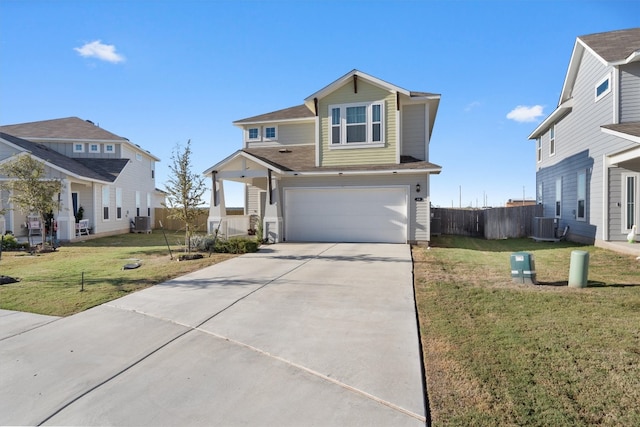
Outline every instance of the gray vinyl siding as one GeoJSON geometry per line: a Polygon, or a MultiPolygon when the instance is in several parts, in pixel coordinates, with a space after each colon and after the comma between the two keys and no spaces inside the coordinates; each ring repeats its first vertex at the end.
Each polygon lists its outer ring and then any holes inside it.
{"type": "Polygon", "coordinates": [[[595,101],[595,85],[612,69],[605,66],[589,53],[585,51],[573,91],[574,105],[571,112],[555,124],[556,156],[549,156],[549,129],[542,137],[543,160],[538,165],[537,182],[543,184],[543,200],[545,216],[554,216],[555,196],[555,182],[558,177],[562,177],[563,183],[561,226],[569,225],[571,234],[574,240],[590,243],[603,237],[603,160],[607,154],[619,152],[633,143],[601,132],[601,126],[613,122],[613,107],[615,86],[610,93],[595,101]],[[573,211],[577,209],[577,176],[578,170],[591,170],[587,175],[587,221],[576,221],[573,211]]]}
{"type": "Polygon", "coordinates": [[[427,148],[425,118],[425,104],[418,105],[406,105],[402,107],[402,129],[401,133],[402,137],[402,155],[411,156],[420,160],[427,160],[426,152],[427,148]]]}
{"type": "Polygon", "coordinates": [[[73,152],[73,147],[75,143],[55,141],[40,141],[38,142],[57,152],[71,158],[109,158],[114,159],[121,158],[122,149],[120,143],[113,143],[114,147],[114,153],[104,153],[106,143],[97,143],[100,147],[100,153],[89,153],[89,142],[83,142],[84,148],[84,152],[78,153],[73,152]]]}
{"type": "Polygon", "coordinates": [[[635,62],[620,67],[620,123],[636,121],[640,121],[640,62],[635,62]]]}
{"type": "Polygon", "coordinates": [[[4,143],[0,143],[0,160],[3,160],[12,156],[18,153],[18,150],[4,143]]]}
{"type": "MultiPolygon", "coordinates": [[[[396,175],[392,176],[386,175],[318,177],[300,177],[283,179],[280,184],[279,191],[279,199],[283,200],[284,188],[325,187],[335,187],[339,188],[351,186],[371,187],[396,186],[408,186],[408,202],[407,237],[409,241],[430,241],[430,210],[429,206],[430,200],[428,191],[429,183],[427,173],[411,175],[396,175]],[[416,193],[415,187],[418,182],[421,187],[421,193],[416,193]],[[415,201],[416,197],[422,197],[423,201],[415,201]]],[[[286,211],[283,205],[282,212],[286,211]]]]}
{"type": "Polygon", "coordinates": [[[610,232],[609,240],[618,241],[626,240],[626,235],[621,233],[623,217],[623,210],[624,208],[621,203],[623,199],[622,188],[622,174],[625,169],[619,168],[610,168],[609,173],[609,183],[611,189],[608,196],[608,202],[609,211],[608,224],[610,232]]]}

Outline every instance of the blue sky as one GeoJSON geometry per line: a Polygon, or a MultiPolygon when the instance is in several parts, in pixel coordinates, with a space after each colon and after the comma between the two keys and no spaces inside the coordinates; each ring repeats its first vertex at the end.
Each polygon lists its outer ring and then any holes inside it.
{"type": "MultiPolygon", "coordinates": [[[[430,160],[444,168],[431,182],[432,203],[439,206],[480,205],[502,206],[508,199],[535,198],[535,147],[526,137],[556,106],[576,36],[640,26],[640,1],[600,1],[375,1],[191,1],[64,1],[0,0],[0,125],[76,116],[91,120],[107,130],[131,140],[162,159],[157,168],[157,186],[162,189],[169,176],[170,156],[176,145],[192,141],[194,171],[201,172],[241,148],[241,130],[231,125],[232,121],[300,104],[303,99],[354,68],[409,90],[440,93],[442,97],[430,147],[430,160]]],[[[241,206],[243,202],[239,186],[227,186],[227,206],[241,206]]]]}

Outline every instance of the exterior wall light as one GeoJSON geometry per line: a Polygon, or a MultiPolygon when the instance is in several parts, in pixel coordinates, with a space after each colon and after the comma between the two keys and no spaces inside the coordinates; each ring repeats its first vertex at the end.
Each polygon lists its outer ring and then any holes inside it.
{"type": "Polygon", "coordinates": [[[421,189],[421,188],[419,183],[417,183],[416,186],[416,192],[419,193],[421,189]]]}

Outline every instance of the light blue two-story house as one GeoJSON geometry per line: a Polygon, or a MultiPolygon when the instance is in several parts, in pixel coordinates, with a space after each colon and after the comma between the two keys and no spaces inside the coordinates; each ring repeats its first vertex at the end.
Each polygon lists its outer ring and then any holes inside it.
{"type": "Polygon", "coordinates": [[[537,202],[544,205],[544,216],[554,218],[559,229],[569,227],[568,240],[605,246],[609,242],[625,242],[634,225],[640,226],[640,27],[577,37],[557,107],[528,137],[536,142],[537,172],[537,202]]]}

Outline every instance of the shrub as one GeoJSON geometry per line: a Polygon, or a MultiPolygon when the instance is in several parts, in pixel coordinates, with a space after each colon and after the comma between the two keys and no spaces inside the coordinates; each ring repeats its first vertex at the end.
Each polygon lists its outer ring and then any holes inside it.
{"type": "Polygon", "coordinates": [[[258,242],[255,238],[239,237],[234,237],[229,239],[224,239],[220,238],[216,241],[215,250],[214,252],[223,253],[240,254],[256,252],[259,246],[258,242]]]}
{"type": "Polygon", "coordinates": [[[28,244],[29,243],[19,243],[14,235],[10,234],[5,234],[7,235],[2,236],[2,250],[10,250],[8,251],[14,250],[25,249],[28,244]]]}

